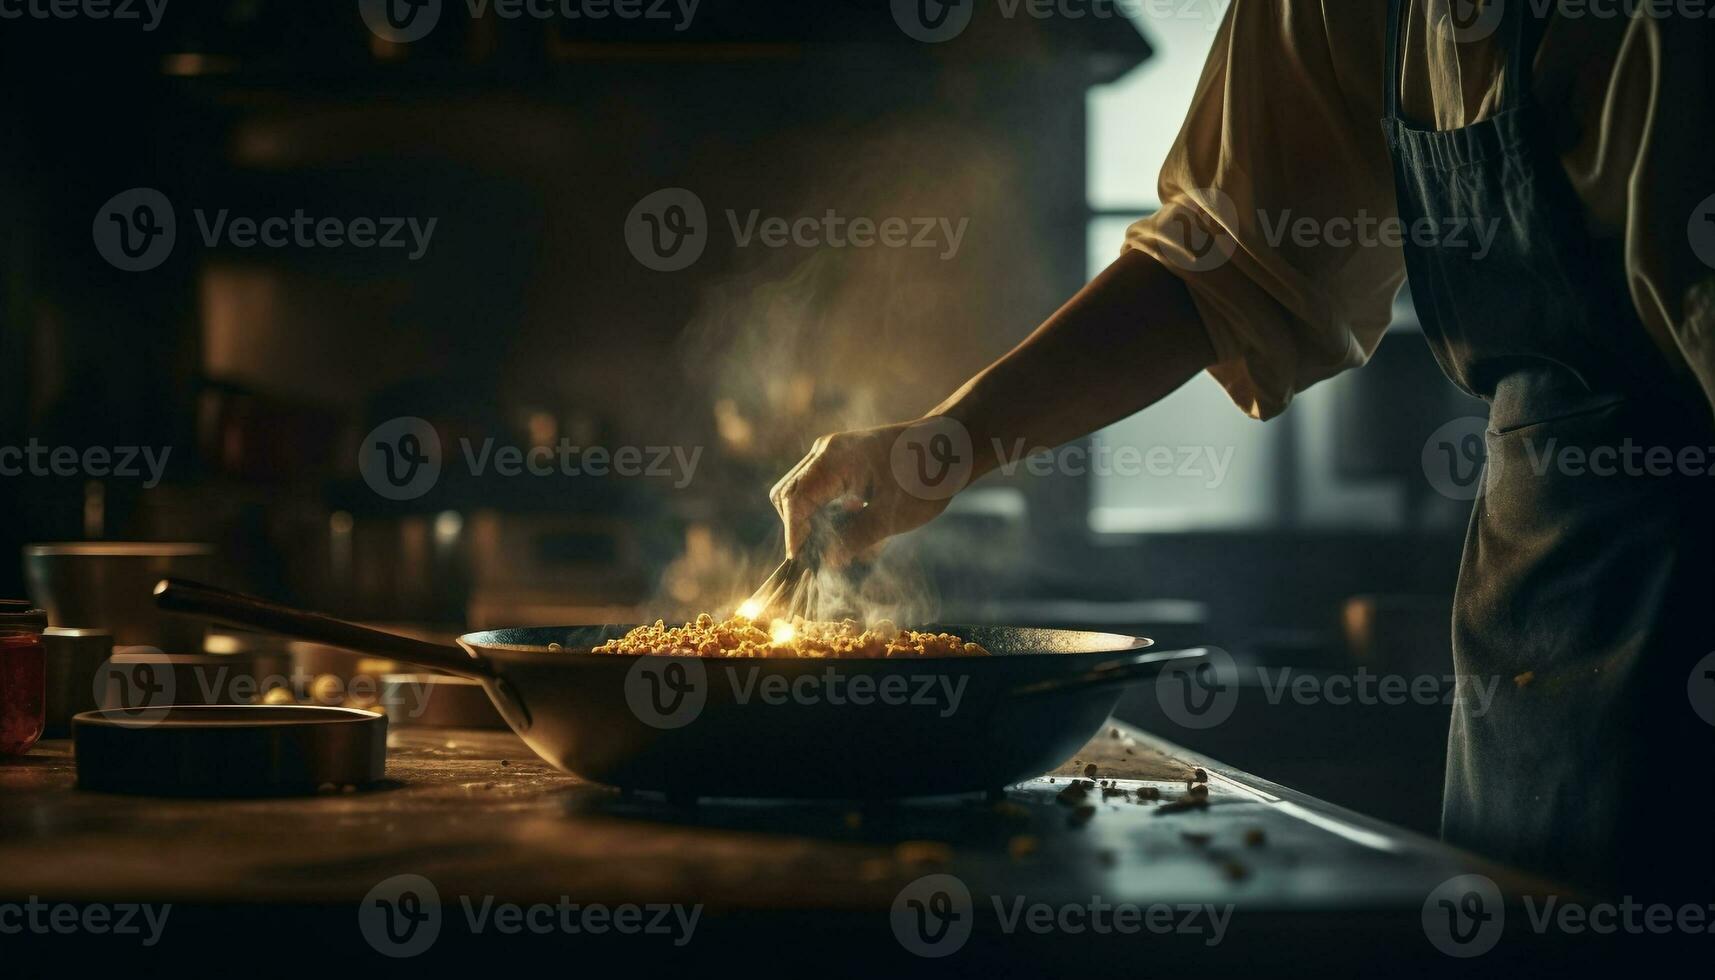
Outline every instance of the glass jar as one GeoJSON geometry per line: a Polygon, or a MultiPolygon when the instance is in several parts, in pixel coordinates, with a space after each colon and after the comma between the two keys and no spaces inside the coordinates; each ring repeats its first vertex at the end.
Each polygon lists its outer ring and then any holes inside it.
{"type": "Polygon", "coordinates": [[[41,634],[47,625],[46,614],[25,601],[0,600],[0,756],[22,755],[30,750],[41,736],[45,722],[46,660],[41,634]]]}

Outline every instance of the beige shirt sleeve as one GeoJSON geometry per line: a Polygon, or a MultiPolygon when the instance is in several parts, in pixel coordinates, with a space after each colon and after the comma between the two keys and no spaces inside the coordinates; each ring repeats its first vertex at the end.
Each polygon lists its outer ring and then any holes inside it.
{"type": "MultiPolygon", "coordinates": [[[[1386,1],[1328,4],[1312,0],[1232,0],[1211,50],[1186,121],[1159,177],[1161,211],[1129,228],[1126,246],[1155,256],[1186,281],[1219,359],[1210,371],[1243,410],[1257,418],[1273,417],[1307,386],[1366,361],[1389,324],[1393,299],[1405,278],[1391,169],[1382,128],[1386,1]]],[[[1700,259],[1689,227],[1706,195],[1715,194],[1715,174],[1700,143],[1712,129],[1710,80],[1715,57],[1708,26],[1611,17],[1555,21],[1544,38],[1532,84],[1562,145],[1560,152],[1600,250],[1623,262],[1643,326],[1670,362],[1715,400],[1715,258],[1700,259]]],[[[1406,114],[1448,129],[1485,119],[1501,101],[1500,52],[1496,43],[1456,43],[1435,25],[1444,14],[1432,0],[1412,0],[1404,19],[1401,95],[1406,114]]]]}

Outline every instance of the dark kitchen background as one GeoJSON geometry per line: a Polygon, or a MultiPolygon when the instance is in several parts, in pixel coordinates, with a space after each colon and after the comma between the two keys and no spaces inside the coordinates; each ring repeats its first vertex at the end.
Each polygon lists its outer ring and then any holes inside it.
{"type": "MultiPolygon", "coordinates": [[[[406,45],[377,38],[349,2],[171,0],[156,29],[85,19],[0,25],[0,201],[0,445],[170,448],[164,479],[0,476],[0,551],[15,556],[30,541],[203,541],[214,545],[221,583],[363,619],[441,628],[651,619],[726,606],[760,581],[780,545],[765,491],[824,431],[914,416],[1017,341],[1118,253],[1125,225],[1154,207],[1155,177],[1213,37],[1214,18],[978,19],[959,45],[921,45],[899,31],[884,0],[704,0],[687,30],[644,21],[511,20],[448,2],[430,36],[406,45]],[[739,248],[725,228],[729,208],[741,215],[932,216],[969,224],[955,256],[924,249],[739,248]],[[509,478],[463,472],[458,439],[515,446],[659,446],[702,451],[692,479],[509,478]],[[437,223],[420,259],[397,249],[207,246],[194,214],[408,217],[437,223]],[[404,415],[428,419],[446,444],[444,475],[429,494],[396,503],[371,490],[357,468],[363,434],[404,415]],[[94,247],[91,222],[111,197],[139,186],[159,190],[175,207],[178,239],[167,261],[142,273],[117,270],[94,247]],[[628,251],[624,226],[638,201],[663,188],[689,188],[709,208],[708,251],[685,271],[654,272],[628,251]]],[[[940,607],[942,620],[1130,629],[1172,643],[1217,643],[1250,668],[1449,674],[1447,612],[1468,505],[1435,492],[1419,450],[1442,423],[1481,412],[1440,379],[1404,298],[1393,332],[1370,366],[1307,393],[1282,420],[1247,420],[1207,378],[1098,437],[1107,446],[1231,449],[1225,478],[1061,473],[990,478],[896,550],[940,607]]],[[[1219,759],[1413,828],[1434,830],[1447,709],[1259,703],[1209,733],[1179,731],[1140,690],[1120,716],[1219,759]]],[[[25,594],[19,562],[0,562],[0,596],[25,594]]]]}

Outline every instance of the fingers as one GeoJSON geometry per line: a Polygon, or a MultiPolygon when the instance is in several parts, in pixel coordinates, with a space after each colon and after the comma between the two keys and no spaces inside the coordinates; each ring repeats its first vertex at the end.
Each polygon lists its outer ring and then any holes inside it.
{"type": "Polygon", "coordinates": [[[789,557],[796,556],[809,538],[812,528],[812,521],[825,505],[849,492],[853,482],[848,461],[831,448],[835,446],[834,437],[822,437],[803,460],[774,486],[770,496],[785,528],[786,552],[789,557]]]}

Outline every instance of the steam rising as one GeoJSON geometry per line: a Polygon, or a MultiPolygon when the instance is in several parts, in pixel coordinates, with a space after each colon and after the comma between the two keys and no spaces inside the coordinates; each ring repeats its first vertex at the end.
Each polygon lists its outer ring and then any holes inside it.
{"type": "MultiPolygon", "coordinates": [[[[726,514],[754,512],[775,480],[798,461],[820,434],[912,418],[925,411],[1034,325],[1028,310],[1044,296],[1032,243],[1038,238],[1014,205],[1028,196],[1014,188],[1009,143],[983,131],[918,121],[871,133],[794,134],[786,155],[808,159],[794,184],[772,173],[754,186],[754,200],[707,200],[713,243],[704,263],[730,270],[706,288],[698,311],[683,333],[678,351],[686,374],[706,380],[719,443],[718,468],[746,475],[725,485],[721,509],[726,514]],[[716,247],[734,240],[729,224],[747,222],[753,208],[768,217],[918,218],[969,222],[960,250],[950,258],[933,248],[747,247],[716,255],[716,247]]],[[[826,569],[797,584],[797,610],[812,619],[855,618],[868,623],[888,618],[903,625],[933,622],[939,610],[938,593],[907,541],[895,541],[859,576],[826,569]]],[[[662,584],[673,609],[731,611],[767,577],[781,557],[778,529],[763,540],[738,541],[718,524],[694,536],[662,584]]],[[[773,160],[769,147],[758,147],[757,159],[773,160]]]]}

